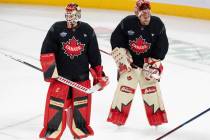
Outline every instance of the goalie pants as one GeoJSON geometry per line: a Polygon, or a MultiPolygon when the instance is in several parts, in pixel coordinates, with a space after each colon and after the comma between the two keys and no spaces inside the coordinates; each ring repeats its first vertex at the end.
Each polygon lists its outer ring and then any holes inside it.
{"type": "MultiPolygon", "coordinates": [[[[74,138],[83,138],[94,134],[93,129],[89,126],[90,122],[91,102],[91,95],[70,87],[58,81],[53,81],[50,85],[47,96],[45,109],[44,120],[44,127],[41,132],[40,134],[40,138],[44,138],[48,140],[59,140],[63,133],[67,123],[74,138]]],[[[88,88],[90,87],[90,81],[88,80],[83,82],[78,82],[78,84],[82,85],[88,88]]]]}
{"type": "Polygon", "coordinates": [[[138,82],[140,85],[141,91],[144,103],[145,109],[149,124],[152,125],[159,125],[163,123],[167,123],[167,118],[163,103],[161,96],[159,85],[159,82],[151,80],[146,80],[143,74],[142,69],[138,68],[134,68],[129,72],[127,72],[121,75],[119,79],[119,82],[116,89],[113,101],[111,107],[109,115],[107,121],[113,123],[117,125],[124,125],[129,114],[130,109],[135,92],[138,82]]]}

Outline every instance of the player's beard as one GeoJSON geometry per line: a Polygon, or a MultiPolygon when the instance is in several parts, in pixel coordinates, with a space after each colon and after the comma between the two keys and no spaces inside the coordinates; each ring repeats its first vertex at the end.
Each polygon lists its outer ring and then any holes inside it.
{"type": "Polygon", "coordinates": [[[67,28],[71,29],[76,27],[78,24],[77,22],[68,22],[67,20],[67,28]]]}
{"type": "Polygon", "coordinates": [[[146,18],[140,20],[141,24],[145,26],[148,25],[149,25],[150,21],[150,17],[146,18]]]}
{"type": "Polygon", "coordinates": [[[140,11],[142,12],[140,16],[139,15],[139,19],[142,25],[147,26],[145,25],[149,25],[151,17],[151,14],[149,9],[145,9],[147,10],[140,11]]]}

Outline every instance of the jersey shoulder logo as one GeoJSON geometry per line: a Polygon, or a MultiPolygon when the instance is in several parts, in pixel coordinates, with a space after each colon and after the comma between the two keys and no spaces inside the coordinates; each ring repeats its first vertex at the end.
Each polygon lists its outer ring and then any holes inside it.
{"type": "Polygon", "coordinates": [[[129,30],[128,32],[128,36],[129,34],[130,36],[135,34],[136,33],[132,30],[129,30]]]}
{"type": "Polygon", "coordinates": [[[146,52],[150,49],[151,45],[151,43],[146,42],[145,39],[144,40],[142,36],[138,37],[140,38],[136,38],[136,40],[129,40],[129,45],[131,48],[131,50],[137,54],[141,54],[146,52]]]}
{"type": "Polygon", "coordinates": [[[76,37],[72,37],[72,39],[69,39],[67,42],[63,43],[62,44],[65,55],[66,53],[69,57],[70,55],[70,59],[74,59],[75,56],[77,56],[81,55],[84,50],[85,44],[80,43],[79,41],[74,38],[76,37]]]}
{"type": "Polygon", "coordinates": [[[65,32],[61,32],[60,35],[62,37],[66,37],[67,33],[65,32]]]}
{"type": "Polygon", "coordinates": [[[84,33],[83,36],[86,37],[87,37],[87,34],[84,33]]]}

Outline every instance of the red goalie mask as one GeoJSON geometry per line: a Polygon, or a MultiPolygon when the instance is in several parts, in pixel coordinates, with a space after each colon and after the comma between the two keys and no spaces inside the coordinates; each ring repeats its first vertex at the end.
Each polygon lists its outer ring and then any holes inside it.
{"type": "Polygon", "coordinates": [[[135,13],[139,18],[143,13],[146,14],[150,14],[151,4],[150,6],[150,1],[148,0],[139,0],[136,2],[135,9],[135,13]]]}
{"type": "Polygon", "coordinates": [[[81,11],[80,7],[76,4],[75,3],[71,3],[67,5],[65,9],[65,17],[68,23],[69,24],[73,25],[77,24],[77,23],[81,17],[81,11]]]}
{"type": "Polygon", "coordinates": [[[151,9],[150,0],[138,0],[136,3],[136,8],[139,10],[151,9]]]}
{"type": "Polygon", "coordinates": [[[142,25],[149,25],[150,21],[151,13],[150,8],[151,10],[150,1],[148,0],[138,0],[136,3],[135,10],[135,14],[139,19],[142,25]]]}

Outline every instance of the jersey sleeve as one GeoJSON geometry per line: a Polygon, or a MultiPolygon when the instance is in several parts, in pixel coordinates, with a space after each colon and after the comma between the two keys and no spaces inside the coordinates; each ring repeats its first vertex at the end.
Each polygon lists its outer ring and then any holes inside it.
{"type": "Polygon", "coordinates": [[[52,25],[47,34],[43,42],[41,50],[41,54],[54,53],[56,53],[57,49],[57,43],[56,36],[55,25],[56,24],[52,25]]]}
{"type": "Polygon", "coordinates": [[[122,20],[115,29],[111,35],[111,40],[110,40],[112,48],[112,50],[117,47],[122,48],[126,48],[126,45],[127,37],[125,33],[125,25],[124,20],[122,20]]]}
{"type": "Polygon", "coordinates": [[[166,54],[167,54],[169,45],[168,40],[166,33],[166,30],[164,24],[162,24],[162,27],[158,35],[157,34],[157,39],[155,43],[155,46],[151,53],[151,57],[157,59],[163,60],[164,59],[166,54]]]}
{"type": "Polygon", "coordinates": [[[88,55],[89,65],[90,63],[91,67],[95,67],[99,65],[101,65],[101,56],[98,44],[97,38],[95,33],[93,29],[91,29],[90,39],[89,42],[88,51],[88,55]]]}

